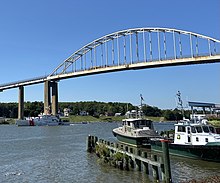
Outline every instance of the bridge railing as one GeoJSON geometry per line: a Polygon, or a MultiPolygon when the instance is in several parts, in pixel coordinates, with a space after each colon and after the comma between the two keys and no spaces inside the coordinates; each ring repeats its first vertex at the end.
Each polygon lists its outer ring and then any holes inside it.
{"type": "Polygon", "coordinates": [[[39,76],[41,77],[37,77],[29,79],[21,80],[13,82],[6,83],[2,84],[0,84],[0,89],[5,87],[15,85],[21,83],[25,83],[35,81],[43,80],[47,78],[47,76],[39,76]]]}
{"type": "MultiPolygon", "coordinates": [[[[69,69],[65,71],[66,72],[62,74],[64,74],[75,73],[85,71],[89,71],[98,69],[102,68],[106,68],[110,67],[119,66],[126,65],[123,63],[119,63],[118,65],[114,65],[112,62],[111,64],[105,65],[96,66],[85,68],[76,68],[73,70],[69,70],[69,69]]],[[[178,59],[195,58],[203,57],[208,56],[210,55],[203,53],[205,54],[200,54],[196,56],[194,55],[192,58],[190,55],[179,57],[173,58],[175,57],[168,57],[165,59],[166,58],[161,58],[160,60],[161,62],[169,60],[174,61],[178,59]]],[[[137,61],[133,61],[133,63],[131,64],[143,63],[147,61],[141,60],[137,61]]],[[[154,59],[147,62],[154,62],[159,61],[158,58],[156,58],[154,59]]],[[[220,55],[220,52],[212,55],[210,56],[220,55]]],[[[127,65],[129,64],[131,63],[127,63],[127,65]]]]}
{"type": "Polygon", "coordinates": [[[55,69],[49,76],[60,75],[68,73],[81,71],[90,70],[94,68],[101,68],[105,67],[121,65],[132,64],[139,62],[149,62],[167,60],[171,59],[186,58],[193,58],[198,57],[202,55],[208,56],[212,56],[217,55],[220,49],[220,41],[216,39],[198,34],[190,32],[173,29],[161,28],[137,28],[117,32],[104,36],[91,42],[75,52],[55,69]]]}

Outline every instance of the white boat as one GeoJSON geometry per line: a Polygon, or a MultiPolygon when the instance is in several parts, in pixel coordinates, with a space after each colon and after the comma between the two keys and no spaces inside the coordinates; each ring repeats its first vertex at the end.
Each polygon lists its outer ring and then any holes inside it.
{"type": "Polygon", "coordinates": [[[28,118],[24,120],[17,120],[16,123],[17,126],[56,126],[62,124],[60,119],[56,116],[52,115],[41,115],[35,118],[28,118]]]}
{"type": "Polygon", "coordinates": [[[158,138],[160,137],[158,133],[154,130],[153,123],[151,120],[145,119],[144,119],[140,113],[142,112],[140,110],[138,115],[135,109],[130,112],[129,110],[126,114],[128,118],[123,120],[122,121],[122,127],[120,127],[113,129],[113,134],[120,142],[137,147],[148,146],[150,146],[150,139],[153,138],[158,138]]]}
{"type": "MultiPolygon", "coordinates": [[[[211,125],[208,122],[204,115],[198,115],[193,113],[191,116],[191,119],[185,119],[181,120],[176,124],[174,124],[174,133],[173,138],[169,138],[168,134],[169,143],[168,143],[170,154],[184,157],[191,158],[206,160],[211,161],[220,162],[220,134],[216,134],[216,129],[211,125]]],[[[161,139],[151,139],[151,148],[156,151],[162,151],[161,139]]],[[[178,95],[180,100],[181,102],[180,95],[178,95]]]]}
{"type": "MultiPolygon", "coordinates": [[[[206,160],[211,161],[220,162],[220,134],[217,134],[215,128],[211,125],[207,124],[207,122],[197,121],[196,122],[189,120],[181,120],[181,121],[174,125],[175,126],[174,139],[169,139],[169,148],[170,154],[185,157],[206,160]]],[[[151,140],[152,149],[156,151],[162,151],[161,145],[161,141],[158,139],[159,140],[153,139],[155,140],[151,140]]]]}

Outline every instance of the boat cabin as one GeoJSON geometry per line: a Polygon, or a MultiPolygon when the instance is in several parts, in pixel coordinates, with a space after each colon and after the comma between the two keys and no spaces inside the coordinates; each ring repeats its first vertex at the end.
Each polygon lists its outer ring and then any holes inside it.
{"type": "Polygon", "coordinates": [[[174,144],[191,145],[205,145],[209,142],[215,142],[220,141],[220,137],[217,133],[216,135],[216,131],[214,127],[210,125],[206,125],[201,123],[196,123],[185,122],[181,123],[175,124],[175,131],[174,140],[174,144]]]}
{"type": "Polygon", "coordinates": [[[153,129],[153,125],[151,120],[139,119],[124,119],[122,122],[123,127],[126,127],[126,129],[153,129]]]}

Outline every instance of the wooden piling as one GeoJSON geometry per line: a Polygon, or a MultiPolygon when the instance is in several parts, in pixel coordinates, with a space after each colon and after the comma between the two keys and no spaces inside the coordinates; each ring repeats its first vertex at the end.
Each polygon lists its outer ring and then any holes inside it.
{"type": "Polygon", "coordinates": [[[86,142],[87,146],[87,150],[88,152],[92,152],[91,138],[91,136],[90,134],[87,138],[87,144],[86,142]]]}
{"type": "MultiPolygon", "coordinates": [[[[141,160],[137,159],[135,159],[135,168],[137,171],[141,171],[142,170],[141,165],[141,160]]],[[[141,152],[141,151],[136,149],[136,155],[139,156],[140,156],[141,152]]]]}
{"type": "Polygon", "coordinates": [[[170,162],[169,153],[168,140],[163,140],[165,139],[161,140],[163,153],[164,168],[165,176],[165,182],[168,183],[172,183],[171,173],[170,162]]]}
{"type": "Polygon", "coordinates": [[[87,140],[87,144],[86,142],[87,146],[87,151],[90,152],[94,151],[97,143],[99,140],[99,142],[102,140],[97,138],[99,137],[88,135],[87,140]]]}
{"type": "Polygon", "coordinates": [[[94,138],[94,149],[95,147],[96,146],[98,141],[98,137],[96,135],[94,138]]]}
{"type": "Polygon", "coordinates": [[[125,151],[128,152],[128,146],[125,146],[125,151]]]}
{"type": "MultiPolygon", "coordinates": [[[[142,161],[142,168],[143,172],[147,174],[148,176],[149,174],[149,170],[148,163],[142,161]]],[[[148,158],[147,152],[142,152],[141,156],[146,159],[148,158]]]]}
{"type": "Polygon", "coordinates": [[[134,169],[135,167],[135,165],[133,160],[130,156],[129,159],[129,169],[134,169]]]}
{"type": "MultiPolygon", "coordinates": [[[[153,177],[155,180],[159,180],[159,176],[158,167],[154,165],[152,165],[152,169],[153,177]]],[[[151,155],[151,158],[155,161],[157,161],[157,155],[151,155]]]]}
{"type": "Polygon", "coordinates": [[[166,179],[165,176],[165,171],[163,162],[163,158],[161,157],[160,156],[159,161],[161,164],[161,168],[160,166],[161,170],[161,178],[164,183],[166,179]]]}
{"type": "Polygon", "coordinates": [[[94,142],[94,136],[89,137],[91,138],[91,145],[92,149],[95,147],[94,142]]]}
{"type": "Polygon", "coordinates": [[[109,147],[111,143],[108,141],[107,140],[107,144],[109,147]]]}
{"type": "Polygon", "coordinates": [[[129,170],[129,157],[124,154],[123,157],[123,169],[125,170],[129,170]]]}
{"type": "Polygon", "coordinates": [[[130,147],[130,153],[133,153],[133,149],[134,148],[130,147]]]}

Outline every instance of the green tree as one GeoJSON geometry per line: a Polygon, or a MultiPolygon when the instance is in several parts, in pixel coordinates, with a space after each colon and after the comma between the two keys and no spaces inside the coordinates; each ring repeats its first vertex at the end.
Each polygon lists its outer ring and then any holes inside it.
{"type": "Polygon", "coordinates": [[[165,110],[163,115],[166,120],[172,120],[170,121],[176,120],[176,118],[174,112],[171,110],[165,110]]]}
{"type": "Polygon", "coordinates": [[[144,115],[149,116],[160,117],[162,113],[160,109],[156,107],[153,107],[145,104],[142,106],[142,110],[144,114],[144,115]]]}

